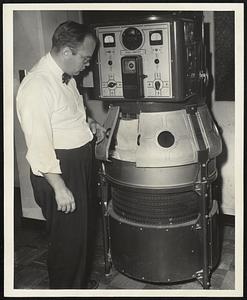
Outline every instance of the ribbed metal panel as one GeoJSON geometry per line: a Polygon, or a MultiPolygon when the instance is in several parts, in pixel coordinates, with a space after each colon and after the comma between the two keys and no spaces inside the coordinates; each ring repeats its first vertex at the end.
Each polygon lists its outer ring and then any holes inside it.
{"type": "Polygon", "coordinates": [[[135,222],[139,222],[147,224],[165,225],[166,224],[178,224],[196,219],[199,213],[199,196],[193,191],[174,193],[166,193],[163,191],[159,191],[155,190],[149,191],[119,187],[114,185],[112,188],[112,200],[114,212],[125,219],[135,222]]]}

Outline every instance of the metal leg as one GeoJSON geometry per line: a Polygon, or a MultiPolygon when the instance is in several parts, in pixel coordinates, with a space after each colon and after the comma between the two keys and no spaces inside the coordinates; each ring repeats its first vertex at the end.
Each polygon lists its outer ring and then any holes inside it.
{"type": "Polygon", "coordinates": [[[104,254],[105,270],[105,274],[106,276],[110,275],[111,271],[111,266],[112,266],[110,253],[109,232],[109,221],[107,209],[108,201],[108,188],[109,188],[107,179],[106,178],[104,170],[104,166],[102,163],[102,170],[100,173],[101,196],[101,209],[102,215],[103,235],[104,254]]]}
{"type": "Polygon", "coordinates": [[[203,287],[204,289],[208,289],[210,285],[209,276],[209,257],[208,252],[209,248],[208,237],[208,217],[209,219],[208,211],[208,207],[207,202],[208,204],[207,197],[208,197],[207,190],[207,183],[203,181],[202,186],[202,212],[203,210],[202,219],[202,225],[203,245],[203,287]]]}
{"type": "Polygon", "coordinates": [[[186,110],[190,117],[191,122],[196,136],[199,148],[198,155],[198,161],[200,165],[200,176],[198,184],[199,189],[197,191],[200,195],[200,223],[202,238],[202,244],[203,262],[202,269],[196,273],[196,277],[202,285],[204,289],[208,289],[210,285],[209,255],[209,243],[208,230],[209,216],[208,207],[209,202],[208,183],[208,179],[207,164],[209,160],[209,150],[204,140],[203,134],[198,120],[197,113],[197,105],[190,105],[192,106],[187,106],[186,110]]]}
{"type": "Polygon", "coordinates": [[[200,191],[200,209],[201,215],[200,220],[202,231],[203,262],[202,271],[197,278],[202,285],[204,289],[209,289],[210,285],[210,280],[209,257],[209,238],[208,234],[209,220],[209,211],[208,207],[210,194],[208,190],[207,172],[208,152],[207,150],[200,152],[199,158],[201,174],[200,191]]]}

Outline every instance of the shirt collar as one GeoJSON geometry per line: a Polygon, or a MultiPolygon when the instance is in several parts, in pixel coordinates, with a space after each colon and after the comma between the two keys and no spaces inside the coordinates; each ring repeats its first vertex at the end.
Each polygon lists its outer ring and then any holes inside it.
{"type": "Polygon", "coordinates": [[[58,65],[53,58],[50,53],[51,52],[47,53],[46,58],[47,56],[47,60],[48,66],[55,75],[57,77],[61,79],[62,81],[62,75],[64,72],[58,65]]]}

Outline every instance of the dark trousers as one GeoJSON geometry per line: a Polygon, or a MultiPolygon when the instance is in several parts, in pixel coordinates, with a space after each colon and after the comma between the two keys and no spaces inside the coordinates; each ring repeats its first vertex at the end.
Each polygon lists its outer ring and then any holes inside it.
{"type": "Polygon", "coordinates": [[[48,249],[48,257],[47,261],[50,286],[51,289],[84,288],[86,284],[86,266],[87,244],[88,208],[88,202],[91,201],[91,183],[92,153],[91,144],[89,143],[79,148],[67,150],[56,150],[57,157],[60,161],[60,165],[62,173],[62,177],[66,185],[70,190],[74,197],[76,205],[76,211],[67,214],[57,210],[57,204],[54,195],[54,191],[44,177],[36,176],[31,172],[30,176],[36,202],[41,207],[43,215],[47,221],[47,227],[49,236],[48,249]]]}

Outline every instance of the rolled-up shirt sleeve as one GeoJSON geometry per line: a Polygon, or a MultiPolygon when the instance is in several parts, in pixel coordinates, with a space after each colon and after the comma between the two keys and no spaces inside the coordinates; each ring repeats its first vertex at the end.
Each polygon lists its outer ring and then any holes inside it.
{"type": "Polygon", "coordinates": [[[54,101],[53,96],[49,89],[49,85],[44,82],[41,83],[42,79],[40,80],[33,80],[24,84],[20,89],[17,96],[17,112],[20,123],[25,136],[27,148],[27,153],[26,157],[34,174],[39,176],[43,176],[43,173],[56,173],[61,174],[61,171],[59,161],[56,157],[53,141],[52,122],[53,103],[54,101]]]}

